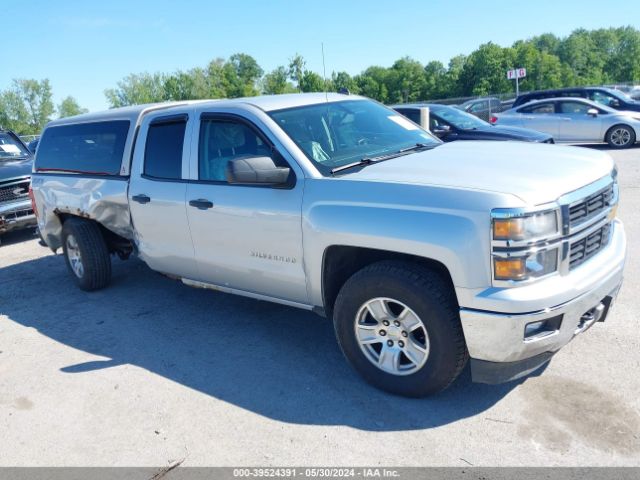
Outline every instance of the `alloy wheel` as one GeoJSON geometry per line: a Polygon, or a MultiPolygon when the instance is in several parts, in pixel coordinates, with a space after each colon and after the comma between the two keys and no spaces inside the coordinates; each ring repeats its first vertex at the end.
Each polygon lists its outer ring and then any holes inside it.
{"type": "Polygon", "coordinates": [[[362,305],[356,316],[354,324],[356,339],[361,350],[370,362],[383,371],[395,375],[408,375],[414,373],[424,366],[428,358],[430,349],[428,332],[423,322],[413,310],[403,303],[395,299],[380,297],[369,300],[362,305]]]}

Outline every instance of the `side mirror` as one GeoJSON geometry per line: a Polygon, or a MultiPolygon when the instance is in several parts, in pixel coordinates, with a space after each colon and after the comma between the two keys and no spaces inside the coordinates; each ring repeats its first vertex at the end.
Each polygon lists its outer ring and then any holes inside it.
{"type": "Polygon", "coordinates": [[[289,178],[290,173],[290,169],[286,167],[278,167],[270,156],[248,156],[233,160],[228,163],[226,173],[227,181],[231,184],[263,185],[282,186],[286,184],[289,178]]]}
{"type": "Polygon", "coordinates": [[[598,111],[598,110],[594,108],[590,108],[589,110],[588,108],[587,114],[593,117],[597,117],[599,112],[598,111]]]}
{"type": "Polygon", "coordinates": [[[433,128],[433,134],[434,134],[439,137],[444,136],[450,133],[452,128],[448,125],[438,125],[433,128]]]}
{"type": "Polygon", "coordinates": [[[612,99],[609,105],[609,106],[613,108],[619,108],[620,106],[620,101],[616,99],[612,99]]]}

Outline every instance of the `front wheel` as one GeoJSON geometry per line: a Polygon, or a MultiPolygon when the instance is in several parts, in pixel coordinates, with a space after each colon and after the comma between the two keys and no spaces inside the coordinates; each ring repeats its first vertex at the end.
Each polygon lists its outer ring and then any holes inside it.
{"type": "Polygon", "coordinates": [[[340,290],[334,310],[334,324],[338,341],[345,356],[357,371],[372,385],[395,394],[412,397],[421,397],[436,393],[446,388],[455,380],[466,363],[468,357],[454,293],[436,272],[404,262],[379,262],[363,269],[352,276],[340,290]]]}
{"type": "Polygon", "coordinates": [[[606,134],[605,140],[610,147],[618,149],[627,148],[633,145],[636,140],[635,130],[631,127],[627,125],[620,124],[612,127],[606,134]]]}
{"type": "Polygon", "coordinates": [[[62,233],[63,251],[67,267],[79,288],[86,291],[96,290],[107,286],[111,277],[111,263],[108,249],[100,228],[96,223],[80,219],[69,219],[63,225],[62,233]]]}

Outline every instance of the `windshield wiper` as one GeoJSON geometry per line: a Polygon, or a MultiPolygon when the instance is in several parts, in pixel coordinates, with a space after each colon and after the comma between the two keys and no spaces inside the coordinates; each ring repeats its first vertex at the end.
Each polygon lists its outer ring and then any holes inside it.
{"type": "Polygon", "coordinates": [[[438,143],[433,144],[421,143],[416,143],[415,145],[401,149],[395,152],[374,157],[364,157],[358,161],[333,168],[330,172],[332,174],[338,173],[338,172],[361,166],[366,166],[383,161],[398,157],[414,151],[433,148],[439,145],[438,143]]]}
{"type": "Polygon", "coordinates": [[[401,149],[398,153],[403,153],[408,152],[425,149],[432,148],[438,145],[438,144],[416,143],[415,145],[401,149]]]}

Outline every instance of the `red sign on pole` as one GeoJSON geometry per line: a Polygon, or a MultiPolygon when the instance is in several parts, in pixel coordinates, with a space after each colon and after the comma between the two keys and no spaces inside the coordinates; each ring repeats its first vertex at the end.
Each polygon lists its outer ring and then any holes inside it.
{"type": "Polygon", "coordinates": [[[512,69],[507,71],[507,79],[512,80],[526,77],[526,68],[520,68],[516,69],[512,69]]]}

